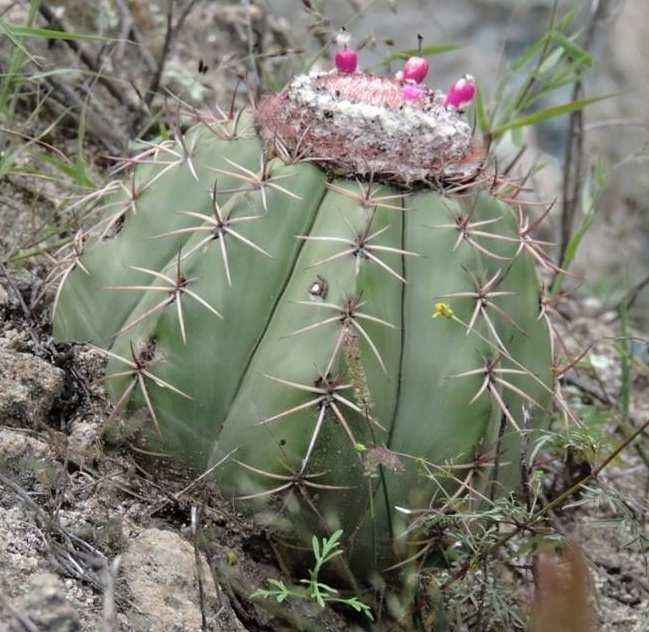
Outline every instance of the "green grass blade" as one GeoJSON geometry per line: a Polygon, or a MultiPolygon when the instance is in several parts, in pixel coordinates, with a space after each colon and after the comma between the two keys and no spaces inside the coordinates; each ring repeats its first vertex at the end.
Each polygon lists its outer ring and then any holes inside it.
{"type": "MultiPolygon", "coordinates": [[[[12,118],[19,90],[22,80],[18,77],[23,67],[28,61],[32,61],[38,66],[34,58],[25,47],[6,27],[6,20],[0,17],[1,32],[5,33],[14,46],[10,56],[9,63],[7,67],[7,74],[3,79],[0,89],[0,118],[7,124],[12,118]]],[[[26,18],[26,25],[29,27],[34,23],[40,6],[40,0],[31,0],[27,17],[26,18]]]]}
{"type": "Polygon", "coordinates": [[[511,69],[513,72],[517,72],[521,70],[531,62],[543,49],[550,34],[545,34],[528,47],[524,52],[512,62],[511,69]]]}
{"type": "Polygon", "coordinates": [[[119,41],[116,39],[89,33],[83,33],[62,31],[51,29],[23,26],[13,24],[0,20],[3,30],[7,33],[9,37],[18,38],[35,38],[53,40],[72,40],[89,41],[112,42],[119,41]]]}
{"type": "MultiPolygon", "coordinates": [[[[602,163],[598,163],[593,166],[592,172],[584,186],[581,198],[581,205],[583,216],[580,225],[568,243],[562,267],[567,270],[575,259],[582,241],[592,226],[594,221],[597,209],[597,203],[606,185],[606,177],[602,163]]],[[[558,275],[551,291],[554,296],[561,290],[563,279],[563,275],[558,275]]]]}
{"type": "Polygon", "coordinates": [[[580,33],[577,33],[569,37],[558,31],[555,31],[551,34],[552,40],[556,42],[558,46],[576,62],[584,66],[590,67],[592,65],[593,61],[592,55],[575,43],[580,33]]]}
{"type": "Polygon", "coordinates": [[[477,124],[479,129],[483,135],[488,134],[490,125],[482,90],[478,90],[475,101],[475,108],[477,124]]]}
{"type": "Polygon", "coordinates": [[[87,172],[86,162],[78,159],[74,162],[68,163],[54,156],[41,152],[33,154],[62,174],[68,177],[76,184],[82,187],[94,188],[96,184],[90,177],[87,172]]]}
{"type": "Polygon", "coordinates": [[[412,56],[429,57],[457,50],[462,47],[455,44],[441,44],[439,45],[433,45],[422,47],[421,50],[417,48],[406,49],[398,51],[386,57],[383,61],[384,64],[388,64],[394,61],[401,60],[406,60],[412,56]]]}
{"type": "Polygon", "coordinates": [[[0,32],[7,36],[8,38],[14,46],[16,48],[26,57],[31,61],[37,65],[38,65],[36,60],[22,44],[18,36],[16,36],[11,27],[11,25],[6,24],[4,20],[0,18],[0,32]]]}
{"type": "Polygon", "coordinates": [[[608,99],[616,95],[604,95],[604,96],[581,99],[558,106],[553,106],[527,116],[521,117],[504,124],[498,126],[491,131],[492,136],[498,136],[510,130],[532,125],[583,109],[589,105],[608,99]]]}

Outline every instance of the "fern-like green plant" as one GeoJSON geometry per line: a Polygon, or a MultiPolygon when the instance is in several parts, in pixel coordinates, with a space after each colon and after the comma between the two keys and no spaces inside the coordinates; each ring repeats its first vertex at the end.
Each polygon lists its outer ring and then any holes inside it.
{"type": "Polygon", "coordinates": [[[305,587],[289,588],[282,580],[272,579],[267,580],[270,588],[257,590],[251,594],[251,598],[273,598],[280,604],[290,597],[316,602],[322,609],[328,604],[336,603],[345,605],[365,615],[372,621],[373,618],[370,607],[355,596],[350,598],[343,598],[338,595],[340,591],[319,580],[320,573],[324,565],[343,554],[340,544],[340,539],[342,535],[342,530],[337,530],[329,538],[323,537],[321,544],[315,534],[312,538],[312,546],[314,558],[314,565],[309,571],[309,579],[299,580],[305,587]]]}

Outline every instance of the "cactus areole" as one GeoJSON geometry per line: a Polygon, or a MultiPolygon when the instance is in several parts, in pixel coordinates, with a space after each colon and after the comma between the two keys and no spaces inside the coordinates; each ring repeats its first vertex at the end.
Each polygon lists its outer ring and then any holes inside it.
{"type": "Polygon", "coordinates": [[[285,542],[304,544],[313,535],[344,529],[347,568],[363,583],[394,565],[400,573],[426,542],[425,518],[453,511],[457,501],[475,502],[516,489],[522,437],[542,423],[552,397],[551,337],[546,326],[536,266],[551,264],[531,232],[539,222],[516,202],[517,185],[497,176],[458,106],[471,96],[465,79],[449,105],[444,93],[408,79],[376,76],[357,71],[354,55],[346,48],[336,70],[295,77],[281,93],[266,97],[252,110],[199,116],[190,130],[146,148],[125,162],[127,176],[84,198],[93,226],[79,234],[52,276],[60,279],[55,304],[55,337],[93,343],[107,356],[107,386],[117,408],[141,420],[148,445],[184,456],[199,468],[211,467],[219,488],[285,542]]]}

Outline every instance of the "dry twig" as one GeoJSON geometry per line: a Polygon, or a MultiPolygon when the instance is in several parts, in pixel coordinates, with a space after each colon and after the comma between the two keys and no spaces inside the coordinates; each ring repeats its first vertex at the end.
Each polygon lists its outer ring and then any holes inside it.
{"type": "MultiPolygon", "coordinates": [[[[558,268],[563,267],[568,246],[571,239],[575,217],[579,204],[583,182],[584,145],[585,141],[584,118],[583,110],[578,109],[570,113],[568,138],[564,156],[564,175],[562,189],[562,204],[560,237],[558,259],[558,268]]],[[[588,52],[592,46],[597,27],[605,15],[606,0],[592,0],[590,17],[584,34],[583,50],[588,52]]],[[[584,90],[583,81],[581,77],[574,82],[571,101],[576,101],[584,96],[584,90]]],[[[560,273],[556,272],[555,277],[560,273]]]]}

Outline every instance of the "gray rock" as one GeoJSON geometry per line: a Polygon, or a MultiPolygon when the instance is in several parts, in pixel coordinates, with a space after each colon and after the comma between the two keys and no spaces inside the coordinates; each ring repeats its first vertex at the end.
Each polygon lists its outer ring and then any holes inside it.
{"type": "Polygon", "coordinates": [[[17,353],[0,350],[0,424],[9,425],[16,425],[36,427],[45,422],[55,400],[62,393],[64,382],[64,375],[63,371],[32,355],[24,353],[17,353]]]}
{"type": "MultiPolygon", "coordinates": [[[[192,545],[174,532],[156,529],[147,529],[132,541],[122,559],[122,578],[126,583],[130,593],[132,602],[141,616],[136,628],[140,632],[198,632],[202,630],[201,617],[194,551],[192,545]]],[[[236,617],[224,623],[224,613],[220,606],[208,566],[201,555],[201,564],[204,583],[206,608],[209,630],[228,632],[242,629],[236,617]]],[[[130,616],[131,623],[137,620],[137,616],[130,616]]]]}
{"type": "Polygon", "coordinates": [[[43,441],[24,432],[7,428],[5,428],[0,431],[0,458],[7,462],[21,461],[42,460],[52,458],[52,454],[49,445],[43,441]]]}
{"type": "Polygon", "coordinates": [[[9,474],[15,482],[27,489],[44,488],[44,490],[53,488],[62,471],[61,465],[55,460],[53,452],[47,443],[31,435],[26,431],[4,428],[0,430],[0,467],[4,472],[9,474]]]}
{"type": "MultiPolygon", "coordinates": [[[[31,621],[40,632],[75,632],[81,629],[79,618],[77,613],[63,595],[65,591],[62,581],[59,577],[51,573],[41,573],[31,577],[29,589],[25,592],[22,602],[19,607],[19,611],[31,621]]],[[[25,628],[16,620],[9,629],[13,632],[22,632],[25,628]]]]}
{"type": "Polygon", "coordinates": [[[88,463],[93,464],[100,454],[100,428],[98,424],[80,419],[76,419],[71,425],[70,433],[68,437],[67,445],[69,457],[74,461],[80,464],[88,463]]]}

